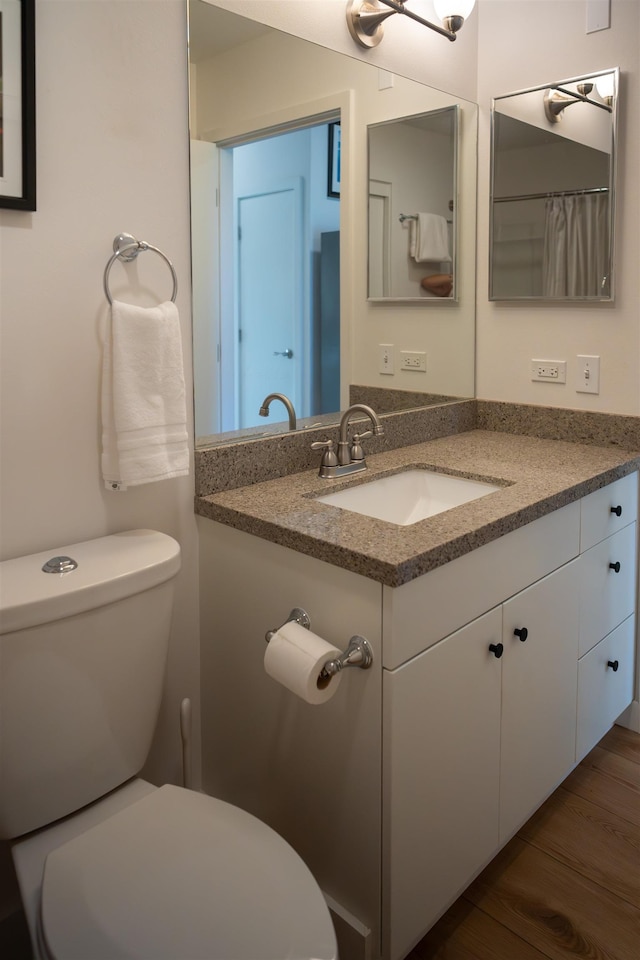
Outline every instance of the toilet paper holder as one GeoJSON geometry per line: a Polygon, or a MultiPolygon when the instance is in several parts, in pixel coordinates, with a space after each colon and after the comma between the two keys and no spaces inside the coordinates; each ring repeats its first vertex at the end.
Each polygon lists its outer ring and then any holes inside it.
{"type": "MultiPolygon", "coordinates": [[[[350,640],[347,649],[333,659],[326,662],[320,675],[322,679],[330,678],[345,668],[354,666],[363,669],[369,669],[373,662],[373,653],[370,643],[363,637],[355,634],[350,640]]],[[[311,630],[311,620],[305,609],[295,607],[281,626],[273,630],[266,631],[265,639],[268,644],[272,637],[285,623],[296,622],[306,629],[311,630]]]]}

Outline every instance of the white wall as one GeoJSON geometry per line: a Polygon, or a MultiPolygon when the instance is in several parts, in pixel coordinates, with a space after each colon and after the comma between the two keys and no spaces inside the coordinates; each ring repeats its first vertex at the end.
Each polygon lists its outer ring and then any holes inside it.
{"type": "Polygon", "coordinates": [[[479,0],[478,100],[480,105],[478,238],[477,341],[477,395],[483,398],[640,415],[640,286],[638,268],[640,253],[640,199],[638,172],[640,168],[640,5],[637,0],[612,0],[611,29],[586,35],[586,0],[479,0]],[[488,302],[489,164],[490,153],[489,132],[491,98],[529,87],[616,67],[621,67],[616,245],[617,287],[614,304],[513,304],[488,302]],[[600,395],[576,393],[574,380],[578,367],[576,354],[601,356],[600,395]],[[567,385],[530,382],[528,362],[533,359],[567,360],[567,385]]]}
{"type": "MultiPolygon", "coordinates": [[[[107,492],[100,481],[99,410],[101,333],[107,309],[101,281],[114,236],[125,230],[158,246],[174,261],[180,284],[178,302],[183,326],[185,359],[190,392],[190,335],[187,106],[185,5],[183,0],[105,0],[99,3],[76,0],[39,0],[37,7],[37,155],[38,207],[36,213],[0,212],[2,366],[0,376],[1,408],[0,554],[4,559],[134,527],[152,527],[175,536],[182,545],[183,567],[178,586],[165,699],[147,776],[157,781],[180,778],[179,701],[184,695],[199,700],[196,532],[192,506],[193,476],[144,486],[119,494],[107,492]]],[[[171,279],[160,258],[149,252],[141,256],[133,272],[148,289],[147,302],[171,295],[171,279]]],[[[113,291],[135,299],[135,291],[120,283],[126,272],[117,263],[112,270],[113,291]]]]}

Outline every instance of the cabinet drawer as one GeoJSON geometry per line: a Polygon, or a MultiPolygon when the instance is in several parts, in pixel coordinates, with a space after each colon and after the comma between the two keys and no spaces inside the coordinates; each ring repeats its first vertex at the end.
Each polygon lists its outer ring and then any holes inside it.
{"type": "Polygon", "coordinates": [[[599,543],[581,555],[579,561],[581,569],[580,628],[579,656],[583,655],[634,611],[636,575],[636,524],[632,523],[612,536],[599,543]]]}
{"type": "Polygon", "coordinates": [[[633,699],[634,671],[634,647],[635,617],[632,615],[581,658],[578,664],[578,701],[576,758],[579,762],[603,736],[633,699]],[[609,664],[618,664],[617,671],[609,664]]]}
{"type": "Polygon", "coordinates": [[[384,667],[391,670],[575,557],[579,548],[580,504],[575,502],[519,528],[400,587],[383,587],[383,645],[384,667]]]}
{"type": "Polygon", "coordinates": [[[583,552],[620,529],[637,520],[638,500],[638,473],[634,473],[602,488],[587,496],[581,501],[581,531],[580,548],[583,552]]]}

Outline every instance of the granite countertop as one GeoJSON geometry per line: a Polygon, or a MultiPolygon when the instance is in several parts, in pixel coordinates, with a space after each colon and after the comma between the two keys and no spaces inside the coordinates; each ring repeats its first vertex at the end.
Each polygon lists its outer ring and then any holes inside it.
{"type": "Polygon", "coordinates": [[[325,480],[318,477],[317,469],[196,498],[196,513],[394,587],[409,581],[640,468],[640,451],[626,451],[614,446],[600,446],[481,430],[472,430],[370,456],[367,472],[352,478],[325,480]],[[318,502],[315,497],[412,466],[430,467],[440,471],[498,483],[501,489],[474,501],[408,526],[398,526],[318,502]]]}

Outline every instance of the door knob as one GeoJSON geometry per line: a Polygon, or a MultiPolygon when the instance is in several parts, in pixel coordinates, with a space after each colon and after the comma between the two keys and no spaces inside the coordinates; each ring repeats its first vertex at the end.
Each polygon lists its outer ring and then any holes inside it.
{"type": "Polygon", "coordinates": [[[281,356],[285,357],[289,359],[293,358],[293,351],[290,347],[283,351],[274,351],[274,356],[281,356]]]}
{"type": "Polygon", "coordinates": [[[621,565],[619,561],[614,562],[616,563],[609,563],[609,569],[613,570],[615,573],[619,573],[621,568],[621,565]]]}
{"type": "Polygon", "coordinates": [[[610,512],[618,517],[622,515],[622,505],[618,505],[614,507],[611,507],[610,512]]]}
{"type": "Polygon", "coordinates": [[[528,635],[528,629],[525,627],[521,628],[516,628],[513,632],[515,636],[519,637],[521,642],[526,642],[528,635]]]}
{"type": "Polygon", "coordinates": [[[616,673],[619,667],[619,662],[617,659],[613,661],[609,660],[606,667],[610,667],[616,673]]]}
{"type": "Polygon", "coordinates": [[[500,658],[503,653],[503,643],[493,644],[492,642],[489,646],[489,650],[493,653],[496,658],[500,658]]]}

